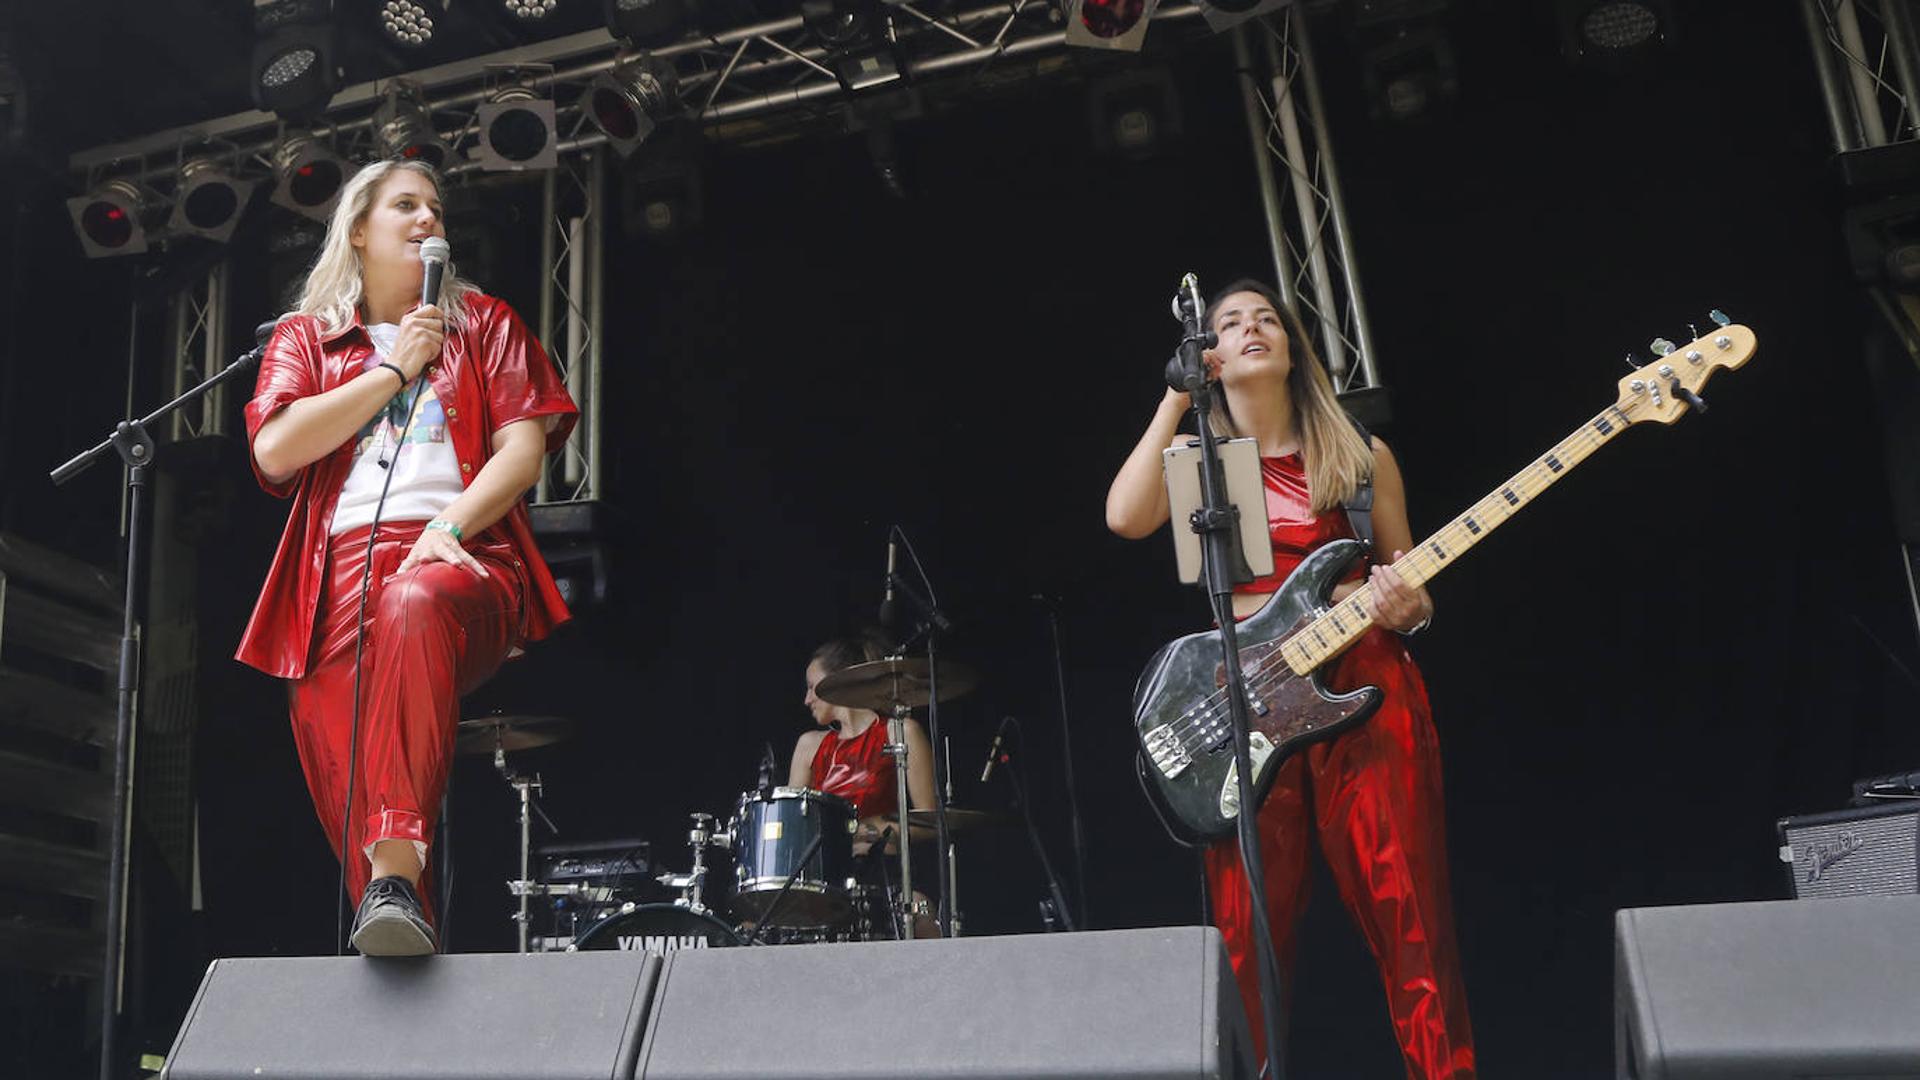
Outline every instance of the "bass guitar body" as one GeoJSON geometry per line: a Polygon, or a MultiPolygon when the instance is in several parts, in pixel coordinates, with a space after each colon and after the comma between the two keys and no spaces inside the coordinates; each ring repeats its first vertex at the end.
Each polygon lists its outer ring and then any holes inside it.
{"type": "MultiPolygon", "coordinates": [[[[1177,838],[1190,843],[1207,842],[1234,834],[1239,804],[1221,634],[1216,630],[1187,635],[1168,644],[1153,657],[1136,686],[1133,713],[1141,749],[1139,765],[1142,780],[1163,822],[1177,838]]],[[[1365,720],[1378,706],[1382,693],[1372,685],[1337,694],[1328,690],[1316,671],[1297,675],[1278,652],[1283,642],[1329,610],[1333,588],[1366,552],[1360,541],[1339,539],[1312,551],[1256,613],[1237,625],[1242,666],[1247,678],[1253,787],[1256,804],[1264,799],[1283,760],[1300,747],[1335,735],[1365,720]]]]}

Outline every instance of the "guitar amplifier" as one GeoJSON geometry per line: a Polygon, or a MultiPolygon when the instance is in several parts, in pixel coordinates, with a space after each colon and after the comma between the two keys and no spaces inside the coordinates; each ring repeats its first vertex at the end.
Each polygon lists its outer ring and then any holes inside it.
{"type": "Polygon", "coordinates": [[[1913,894],[1920,890],[1920,875],[1916,875],[1916,857],[1920,852],[1920,800],[1904,800],[1896,803],[1779,819],[1780,861],[1787,866],[1794,898],[1823,898],[1876,895],[1913,894]]]}

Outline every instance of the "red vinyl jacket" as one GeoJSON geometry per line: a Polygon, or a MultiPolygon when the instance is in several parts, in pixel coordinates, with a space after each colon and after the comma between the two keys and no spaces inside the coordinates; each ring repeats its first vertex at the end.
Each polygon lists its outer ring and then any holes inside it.
{"type": "MultiPolygon", "coordinates": [[[[492,434],[512,421],[543,416],[558,417],[546,440],[549,453],[564,443],[579,414],[551,361],[517,315],[502,301],[475,292],[466,300],[469,325],[463,332],[449,328],[439,360],[427,365],[424,372],[445,407],[447,431],[467,485],[492,455],[492,434]]],[[[271,483],[254,464],[256,478],[271,495],[293,499],[292,509],[258,601],[235,658],[275,677],[298,679],[307,673],[322,585],[327,573],[331,523],[341,489],[352,466],[354,440],[350,439],[282,484],[271,483]]],[[[373,346],[357,314],[352,324],[324,334],[313,316],[289,316],[279,323],[264,354],[255,394],[245,411],[249,447],[265,421],[295,400],[328,391],[360,375],[373,346]]],[[[525,640],[539,640],[570,616],[557,587],[535,544],[525,503],[518,503],[493,528],[503,530],[527,572],[528,593],[523,628],[525,640]]],[[[390,373],[375,368],[374,377],[390,378],[390,373]]]]}

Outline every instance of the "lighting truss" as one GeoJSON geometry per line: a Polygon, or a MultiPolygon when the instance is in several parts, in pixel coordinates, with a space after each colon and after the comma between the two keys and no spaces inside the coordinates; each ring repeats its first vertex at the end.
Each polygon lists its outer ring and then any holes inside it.
{"type": "MultiPolygon", "coordinates": [[[[798,14],[714,33],[693,32],[644,54],[650,62],[671,69],[674,100],[665,111],[685,115],[701,125],[710,140],[755,140],[808,124],[845,107],[854,97],[834,65],[841,56],[811,34],[798,14]]],[[[901,78],[924,95],[1031,79],[1068,65],[1065,32],[1051,20],[1048,0],[1017,0],[932,14],[914,0],[886,6],[895,28],[901,78]]],[[[600,29],[409,73],[404,80],[420,88],[420,103],[435,117],[466,117],[459,140],[442,171],[458,174],[478,167],[465,153],[478,141],[473,116],[487,98],[486,70],[502,64],[552,66],[535,88],[550,90],[557,105],[558,154],[566,156],[612,141],[586,117],[587,89],[597,77],[611,72],[632,47],[600,29]]],[[[169,150],[189,135],[227,140],[264,164],[272,153],[276,134],[271,119],[256,113],[241,113],[74,154],[69,162],[77,172],[169,150]]],[[[394,79],[342,88],[314,126],[346,154],[380,145],[370,132],[390,127],[391,109],[372,115],[387,99],[394,79]]],[[[1199,8],[1188,0],[1161,3],[1150,15],[1157,34],[1204,34],[1199,8]]],[[[164,181],[158,169],[140,179],[164,181]]]]}

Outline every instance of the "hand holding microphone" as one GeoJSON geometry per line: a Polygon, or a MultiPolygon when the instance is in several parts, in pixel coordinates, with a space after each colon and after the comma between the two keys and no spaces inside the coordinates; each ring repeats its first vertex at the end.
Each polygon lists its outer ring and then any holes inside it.
{"type": "Polygon", "coordinates": [[[419,247],[424,269],[421,306],[403,317],[390,361],[402,370],[409,381],[418,376],[423,368],[439,356],[444,342],[445,322],[443,314],[437,303],[450,250],[446,239],[428,236],[419,247]]]}

